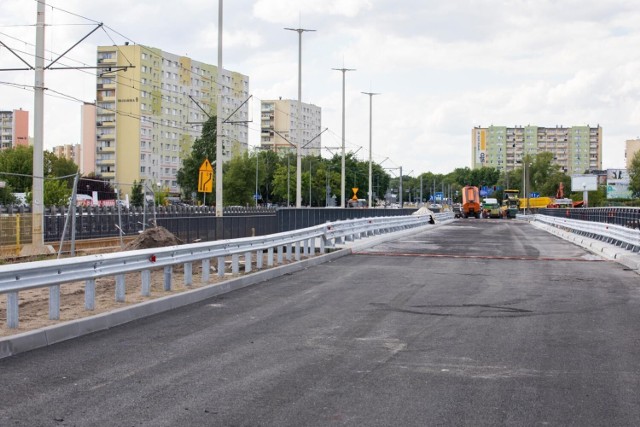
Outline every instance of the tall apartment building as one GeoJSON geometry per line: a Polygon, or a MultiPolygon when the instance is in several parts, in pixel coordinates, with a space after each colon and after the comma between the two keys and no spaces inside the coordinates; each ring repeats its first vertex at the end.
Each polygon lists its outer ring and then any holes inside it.
{"type": "MultiPolygon", "coordinates": [[[[276,152],[296,149],[298,135],[297,130],[297,100],[265,100],[261,101],[261,146],[276,152]]],[[[302,103],[301,133],[303,150],[301,151],[303,155],[320,155],[321,147],[321,108],[312,104],[302,103]]]]}
{"type": "Polygon", "coordinates": [[[21,110],[0,111],[0,149],[14,148],[19,145],[28,146],[29,144],[29,138],[28,134],[29,130],[29,115],[28,111],[21,110]]]}
{"type": "Polygon", "coordinates": [[[80,164],[82,153],[81,144],[65,144],[67,145],[55,146],[51,149],[51,152],[60,158],[73,161],[76,165],[80,164]]]}
{"type": "Polygon", "coordinates": [[[583,126],[564,127],[560,126],[552,127],[525,126],[507,127],[503,126],[477,127],[473,128],[471,137],[472,161],[472,168],[492,167],[502,171],[510,171],[521,167],[521,159],[525,154],[534,155],[544,152],[551,152],[554,156],[554,163],[558,165],[568,174],[583,174],[586,170],[602,169],[602,130],[601,126],[593,127],[583,126]]]}
{"type": "Polygon", "coordinates": [[[96,105],[93,103],[84,103],[81,107],[81,154],[80,161],[78,164],[81,174],[86,175],[91,173],[95,173],[96,161],[96,140],[97,136],[96,127],[96,105]]]}
{"type": "Polygon", "coordinates": [[[636,153],[640,151],[640,137],[635,139],[627,140],[625,147],[625,157],[626,169],[629,170],[631,166],[631,163],[636,153]]]}
{"type": "Polygon", "coordinates": [[[218,71],[216,66],[141,45],[125,45],[121,46],[99,46],[97,50],[97,60],[100,67],[97,78],[96,115],[97,127],[95,169],[96,174],[109,181],[120,184],[124,191],[135,181],[144,180],[149,183],[167,189],[173,194],[179,193],[176,176],[184,158],[189,157],[193,141],[201,136],[202,126],[209,116],[216,116],[217,98],[221,100],[222,118],[234,123],[224,124],[219,132],[222,137],[224,161],[229,160],[234,152],[246,150],[248,146],[248,128],[236,122],[248,121],[248,105],[242,103],[248,98],[249,77],[236,72],[223,69],[220,87],[216,82],[218,71]]]}

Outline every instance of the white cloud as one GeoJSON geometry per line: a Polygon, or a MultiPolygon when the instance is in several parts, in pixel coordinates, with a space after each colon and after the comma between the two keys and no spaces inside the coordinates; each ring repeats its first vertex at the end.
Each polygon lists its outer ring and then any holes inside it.
{"type": "Polygon", "coordinates": [[[370,9],[372,5],[371,1],[365,0],[301,0],[293,2],[288,0],[257,0],[253,7],[253,14],[255,17],[268,22],[277,23],[291,24],[300,20],[304,21],[308,16],[340,16],[353,18],[358,15],[361,11],[370,9]]]}

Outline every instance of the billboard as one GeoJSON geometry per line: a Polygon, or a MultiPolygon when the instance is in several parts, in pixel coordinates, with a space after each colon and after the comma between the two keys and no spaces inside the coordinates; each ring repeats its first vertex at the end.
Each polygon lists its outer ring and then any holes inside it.
{"type": "Polygon", "coordinates": [[[575,192],[586,191],[597,191],[597,175],[571,175],[571,191],[575,192]]]}
{"type": "Polygon", "coordinates": [[[631,193],[628,187],[630,180],[627,169],[607,169],[607,199],[631,199],[632,197],[631,193]]]}

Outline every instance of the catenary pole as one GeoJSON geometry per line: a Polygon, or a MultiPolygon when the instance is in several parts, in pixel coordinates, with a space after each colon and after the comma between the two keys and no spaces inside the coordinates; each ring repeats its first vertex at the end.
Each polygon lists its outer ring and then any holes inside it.
{"type": "Polygon", "coordinates": [[[368,196],[368,206],[372,207],[372,161],[372,99],[374,95],[380,95],[380,93],[366,92],[361,92],[364,94],[369,96],[369,159],[368,182],[369,187],[368,196]]]}
{"type": "Polygon", "coordinates": [[[223,65],[222,61],[223,11],[223,0],[218,0],[218,35],[217,76],[216,80],[218,93],[216,109],[216,169],[215,173],[216,179],[216,217],[223,217],[223,165],[222,122],[222,79],[223,65]]]}
{"type": "Polygon", "coordinates": [[[346,185],[345,162],[345,75],[347,71],[355,71],[355,69],[339,68],[333,68],[333,70],[340,71],[342,72],[342,134],[341,157],[341,202],[340,207],[343,208],[345,207],[346,185]]]}
{"type": "Polygon", "coordinates": [[[302,60],[301,56],[302,52],[302,32],[314,32],[315,30],[299,28],[296,29],[292,28],[285,28],[285,30],[294,31],[298,33],[298,90],[297,113],[296,121],[297,125],[296,157],[296,208],[300,208],[302,199],[301,174],[301,154],[303,134],[302,129],[302,100],[301,102],[302,94],[302,60]]]}
{"type": "Polygon", "coordinates": [[[34,128],[33,161],[32,204],[32,245],[34,251],[39,252],[43,249],[44,245],[43,227],[44,195],[43,174],[44,148],[44,84],[45,36],[45,16],[46,0],[41,0],[37,4],[36,45],[35,59],[34,108],[34,128]]]}

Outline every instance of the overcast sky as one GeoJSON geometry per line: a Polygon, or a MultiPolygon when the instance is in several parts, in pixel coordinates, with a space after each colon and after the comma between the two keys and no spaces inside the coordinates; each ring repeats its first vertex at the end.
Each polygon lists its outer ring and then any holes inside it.
{"type": "MultiPolygon", "coordinates": [[[[249,75],[252,103],[249,145],[259,144],[259,99],[297,98],[298,35],[283,27],[316,29],[302,36],[302,101],[322,107],[323,147],[335,147],[341,144],[342,73],[331,68],[356,68],[346,74],[346,146],[361,159],[369,160],[369,98],[362,91],[383,93],[373,98],[373,159],[385,167],[403,167],[404,174],[426,172],[447,173],[458,167],[471,166],[471,128],[478,125],[603,126],[603,168],[624,167],[624,141],[640,136],[640,10],[638,0],[228,0],[224,4],[223,67],[249,75]]],[[[60,54],[94,28],[91,19],[110,28],[96,32],[67,55],[64,65],[96,64],[96,46],[131,42],[150,46],[212,64],[217,64],[217,0],[111,0],[107,3],[83,0],[47,0],[46,49],[60,54]]],[[[95,74],[91,71],[47,71],[44,82],[51,96],[55,91],[78,100],[45,97],[45,148],[80,141],[80,101],[95,102],[95,74]]],[[[0,40],[34,63],[36,0],[3,0],[0,16],[0,40]]],[[[0,84],[0,109],[27,109],[33,122],[33,91],[0,84]]],[[[1,72],[0,81],[33,86],[33,72],[1,72]]],[[[0,46],[0,68],[19,67],[23,65],[6,49],[0,46]]]]}

